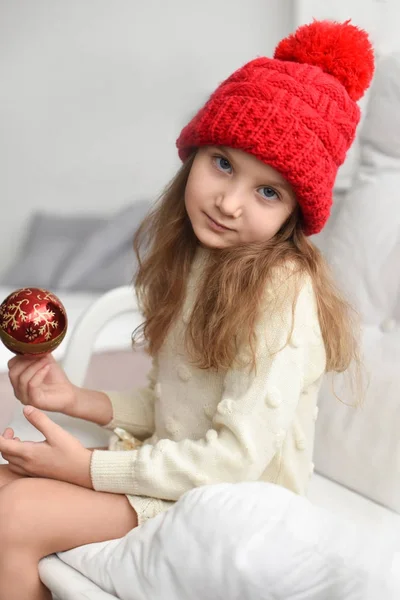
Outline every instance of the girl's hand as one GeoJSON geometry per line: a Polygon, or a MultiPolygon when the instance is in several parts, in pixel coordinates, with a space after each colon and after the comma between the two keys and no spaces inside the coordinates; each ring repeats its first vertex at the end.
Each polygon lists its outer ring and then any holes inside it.
{"type": "Polygon", "coordinates": [[[90,473],[91,451],[83,446],[78,440],[52,421],[42,412],[28,405],[24,410],[24,414],[28,421],[45,436],[46,440],[42,442],[21,441],[13,436],[13,431],[8,428],[0,438],[0,452],[5,460],[8,461],[10,470],[20,475],[48,478],[67,482],[93,489],[90,473]]]}
{"type": "Polygon", "coordinates": [[[21,356],[15,356],[8,362],[9,372],[9,377],[16,397],[23,405],[30,405],[43,410],[64,412],[70,408],[76,400],[77,388],[70,382],[62,369],[57,363],[51,354],[40,358],[21,356]]]}

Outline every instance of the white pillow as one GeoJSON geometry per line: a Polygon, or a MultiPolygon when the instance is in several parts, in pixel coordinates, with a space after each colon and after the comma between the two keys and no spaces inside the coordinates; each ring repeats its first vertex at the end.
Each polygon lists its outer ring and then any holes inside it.
{"type": "Polygon", "coordinates": [[[365,111],[368,103],[369,95],[369,89],[358,102],[359,108],[360,106],[361,116],[360,121],[357,128],[355,140],[348,151],[344,163],[339,167],[334,186],[335,192],[336,193],[344,192],[350,189],[353,180],[358,170],[360,162],[360,145],[359,132],[362,128],[365,117],[365,111]]]}
{"type": "Polygon", "coordinates": [[[190,491],[171,509],[144,524],[119,540],[89,545],[59,554],[59,558],[83,574],[105,591],[124,600],[220,600],[375,600],[380,597],[389,600],[400,598],[400,582],[391,571],[394,555],[394,546],[380,538],[379,529],[367,531],[357,525],[339,518],[285,489],[271,484],[257,482],[251,483],[211,485],[190,491]]]}
{"type": "MultiPolygon", "coordinates": [[[[339,284],[361,315],[363,322],[363,347],[365,377],[371,379],[363,410],[357,411],[342,404],[334,397],[327,381],[322,389],[319,402],[320,409],[316,432],[314,460],[318,472],[400,513],[400,447],[399,443],[400,415],[400,185],[400,54],[385,57],[379,61],[364,126],[360,134],[361,146],[361,164],[357,179],[336,213],[334,221],[323,241],[322,250],[333,267],[339,284]]],[[[335,388],[339,397],[349,404],[355,400],[347,394],[339,378],[335,388]]]]}

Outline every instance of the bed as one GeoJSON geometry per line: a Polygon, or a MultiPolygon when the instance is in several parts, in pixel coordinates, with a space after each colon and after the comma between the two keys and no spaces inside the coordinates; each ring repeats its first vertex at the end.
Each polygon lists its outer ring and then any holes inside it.
{"type": "MultiPolygon", "coordinates": [[[[398,108],[400,101],[400,55],[388,53],[380,58],[373,88],[368,96],[368,109],[352,155],[339,176],[337,197],[330,222],[323,234],[315,239],[330,261],[343,287],[355,302],[363,317],[365,354],[372,371],[372,383],[365,408],[358,415],[331,398],[328,387],[322,389],[315,447],[316,471],[310,481],[308,499],[315,508],[327,511],[325,523],[335,523],[335,529],[329,528],[331,541],[341,548],[341,558],[345,556],[343,546],[347,540],[365,560],[354,564],[354,572],[375,578],[371,585],[379,583],[378,589],[371,589],[371,600],[380,597],[388,600],[390,592],[384,585],[391,579],[400,582],[400,404],[399,400],[400,378],[400,282],[399,277],[400,251],[398,191],[400,187],[400,125],[398,108]],[[362,554],[362,542],[369,533],[376,542],[371,547],[371,537],[362,554]],[[352,526],[358,527],[359,537],[349,537],[352,526]]],[[[85,599],[104,600],[118,597],[128,600],[168,598],[183,600],[183,592],[168,596],[166,591],[159,588],[158,571],[143,551],[152,547],[159,548],[158,563],[169,569],[169,575],[177,575],[177,564],[172,561],[176,553],[184,548],[173,535],[174,546],[162,545],[170,531],[171,522],[161,515],[157,520],[131,536],[132,577],[128,586],[118,591],[118,581],[112,581],[113,556],[118,556],[117,542],[99,546],[93,545],[44,559],[40,566],[41,577],[59,600],[85,599]]],[[[134,367],[130,350],[130,334],[141,319],[135,312],[121,314],[104,326],[95,341],[86,381],[92,386],[115,387],[115,372],[119,369],[118,384],[122,388],[143,375],[146,358],[136,355],[134,367]]],[[[69,318],[69,329],[66,340],[54,354],[62,362],[70,337],[82,314],[103,295],[100,291],[82,292],[80,288],[88,273],[79,262],[80,253],[75,253],[76,262],[58,280],[65,288],[50,287],[64,302],[69,318]]],[[[312,17],[346,18],[354,5],[358,22],[372,29],[378,36],[386,7],[395,7],[395,2],[346,3],[346,7],[333,3],[300,0],[294,3],[298,22],[308,21],[312,17]]],[[[3,406],[1,428],[11,419],[21,438],[32,438],[35,434],[24,422],[19,405],[13,400],[5,366],[11,354],[0,345],[0,382],[3,406]]],[[[314,597],[306,590],[292,599],[366,600],[367,594],[361,584],[345,591],[336,584],[329,593],[314,586],[314,597]]],[[[55,417],[88,446],[97,445],[104,431],[55,417]]],[[[270,488],[270,496],[278,498],[275,524],[285,522],[279,509],[289,498],[270,488]]],[[[5,297],[18,284],[16,279],[12,286],[0,287],[0,298],[5,297]]],[[[85,256],[97,256],[94,245],[84,244],[85,256]]],[[[243,589],[237,597],[257,600],[257,595],[243,589]]],[[[221,586],[214,597],[235,598],[234,591],[229,597],[221,586]]],[[[119,226],[129,222],[128,214],[122,212],[118,219],[119,226]]],[[[179,508],[181,515],[192,500],[190,495],[179,508]]],[[[291,596],[281,591],[274,598],[289,600],[291,596]]],[[[194,555],[199,566],[208,553],[194,555]]],[[[321,568],[321,581],[333,572],[321,568]]],[[[104,228],[93,240],[103,243],[104,228]]],[[[194,599],[205,597],[200,589],[194,599]]],[[[174,586],[173,576],[164,580],[174,586]]],[[[400,597],[398,586],[392,599],[400,597]]],[[[239,563],[246,574],[247,563],[239,563]]],[[[221,577],[220,581],[227,586],[229,582],[221,577]]],[[[281,578],[289,578],[289,570],[281,578]]],[[[268,555],[273,565],[273,553],[268,555]]]]}
{"type": "MultiPolygon", "coordinates": [[[[126,581],[127,568],[117,584],[111,579],[117,577],[116,569],[110,566],[116,553],[107,553],[114,542],[97,545],[90,545],[44,559],[40,566],[41,577],[59,600],[82,598],[102,599],[119,597],[128,600],[137,600],[149,597],[132,591],[136,586],[143,587],[141,594],[145,594],[152,576],[148,571],[151,560],[143,549],[147,547],[158,548],[157,565],[167,564],[175,572],[179,570],[179,564],[170,564],[171,558],[165,543],[165,537],[169,538],[169,529],[160,518],[157,531],[149,527],[140,533],[140,539],[131,538],[130,554],[125,547],[122,557],[129,557],[136,568],[126,581]],[[125,588],[116,592],[120,581],[125,581],[125,588]],[[112,574],[108,580],[104,581],[104,574],[109,569],[112,574]]],[[[318,473],[314,473],[310,483],[308,498],[312,506],[326,510],[327,519],[336,518],[339,524],[330,528],[331,535],[340,549],[344,543],[343,532],[354,526],[358,527],[360,537],[369,532],[374,540],[373,548],[376,552],[375,540],[379,539],[382,557],[387,556],[386,564],[379,573],[378,582],[381,587],[384,572],[384,581],[389,581],[398,568],[395,558],[400,552],[400,515],[330,480],[318,473]]],[[[88,372],[84,380],[95,386],[106,385],[105,374],[109,374],[113,381],[117,371],[122,379],[118,378],[121,389],[129,381],[136,380],[140,385],[148,364],[148,358],[143,355],[132,353],[130,349],[130,332],[140,321],[140,315],[134,310],[119,313],[118,308],[112,308],[115,314],[111,320],[106,322],[96,337],[88,372]]],[[[68,293],[59,294],[65,306],[69,319],[69,330],[64,342],[54,354],[62,362],[68,358],[68,353],[76,354],[77,346],[71,347],[72,343],[79,345],[79,341],[71,339],[78,326],[82,327],[89,311],[100,304],[110,293],[104,295],[68,293]]],[[[12,401],[11,387],[7,380],[6,369],[11,353],[2,346],[0,352],[0,380],[3,386],[3,402],[6,397],[13,408],[12,425],[22,439],[43,439],[24,419],[19,404],[12,401]]],[[[50,416],[89,446],[107,443],[108,434],[103,429],[64,416],[51,414],[50,416]]],[[[164,589],[169,585],[175,599],[185,598],[184,589],[175,589],[176,579],[167,577],[164,589]]],[[[179,545],[187,543],[188,531],[177,532],[173,556],[179,556],[179,545]]],[[[131,292],[129,288],[119,288],[120,307],[130,303],[131,292]]],[[[225,507],[237,499],[237,492],[232,498],[223,501],[216,498],[216,506],[220,506],[222,515],[226,515],[225,507]]],[[[363,572],[375,554],[371,547],[357,573],[363,572]]],[[[313,578],[315,574],[314,568],[309,576],[308,589],[316,587],[315,598],[321,598],[316,593],[322,593],[313,578]]],[[[282,521],[286,528],[288,513],[282,514],[278,511],[274,518],[274,523],[282,521]]],[[[185,504],[174,509],[177,514],[175,523],[181,522],[179,516],[185,514],[185,504]]],[[[152,582],[151,599],[164,597],[152,582]]],[[[194,552],[200,564],[204,547],[197,545],[194,552]]],[[[324,580],[326,585],[330,577],[337,583],[338,573],[331,570],[324,580]]],[[[311,553],[308,546],[303,546],[295,558],[311,553]]],[[[243,514],[248,523],[252,521],[255,512],[243,514]]],[[[1,296],[6,296],[12,290],[0,287],[1,296]]],[[[209,504],[201,497],[196,501],[196,506],[209,504]]],[[[343,596],[343,585],[339,597],[353,599],[353,595],[343,596]]],[[[71,371],[76,383],[81,375],[71,371]]],[[[85,353],[87,349],[82,348],[82,361],[86,361],[85,353]]],[[[271,498],[279,492],[272,488],[271,498]]],[[[84,337],[92,337],[93,328],[84,337]]],[[[98,313],[104,315],[104,307],[98,313]]],[[[245,590],[241,598],[247,598],[245,590]]],[[[235,522],[239,516],[235,511],[235,522]]]]}

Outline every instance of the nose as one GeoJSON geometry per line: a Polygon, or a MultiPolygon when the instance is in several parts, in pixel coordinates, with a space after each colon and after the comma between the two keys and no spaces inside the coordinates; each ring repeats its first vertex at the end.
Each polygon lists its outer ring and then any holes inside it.
{"type": "Polygon", "coordinates": [[[242,203],[242,199],[241,195],[238,190],[232,190],[229,192],[225,192],[220,194],[217,198],[216,205],[222,214],[227,217],[237,218],[241,216],[243,210],[242,203]]]}

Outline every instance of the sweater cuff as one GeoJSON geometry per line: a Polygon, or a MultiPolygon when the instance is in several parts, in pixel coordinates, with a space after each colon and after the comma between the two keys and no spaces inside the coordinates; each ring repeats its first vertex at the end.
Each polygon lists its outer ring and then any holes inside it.
{"type": "Polygon", "coordinates": [[[98,491],[134,495],[138,495],[137,485],[134,474],[137,457],[137,450],[127,451],[115,451],[93,450],[92,455],[90,469],[92,483],[94,490],[98,491]]]}

